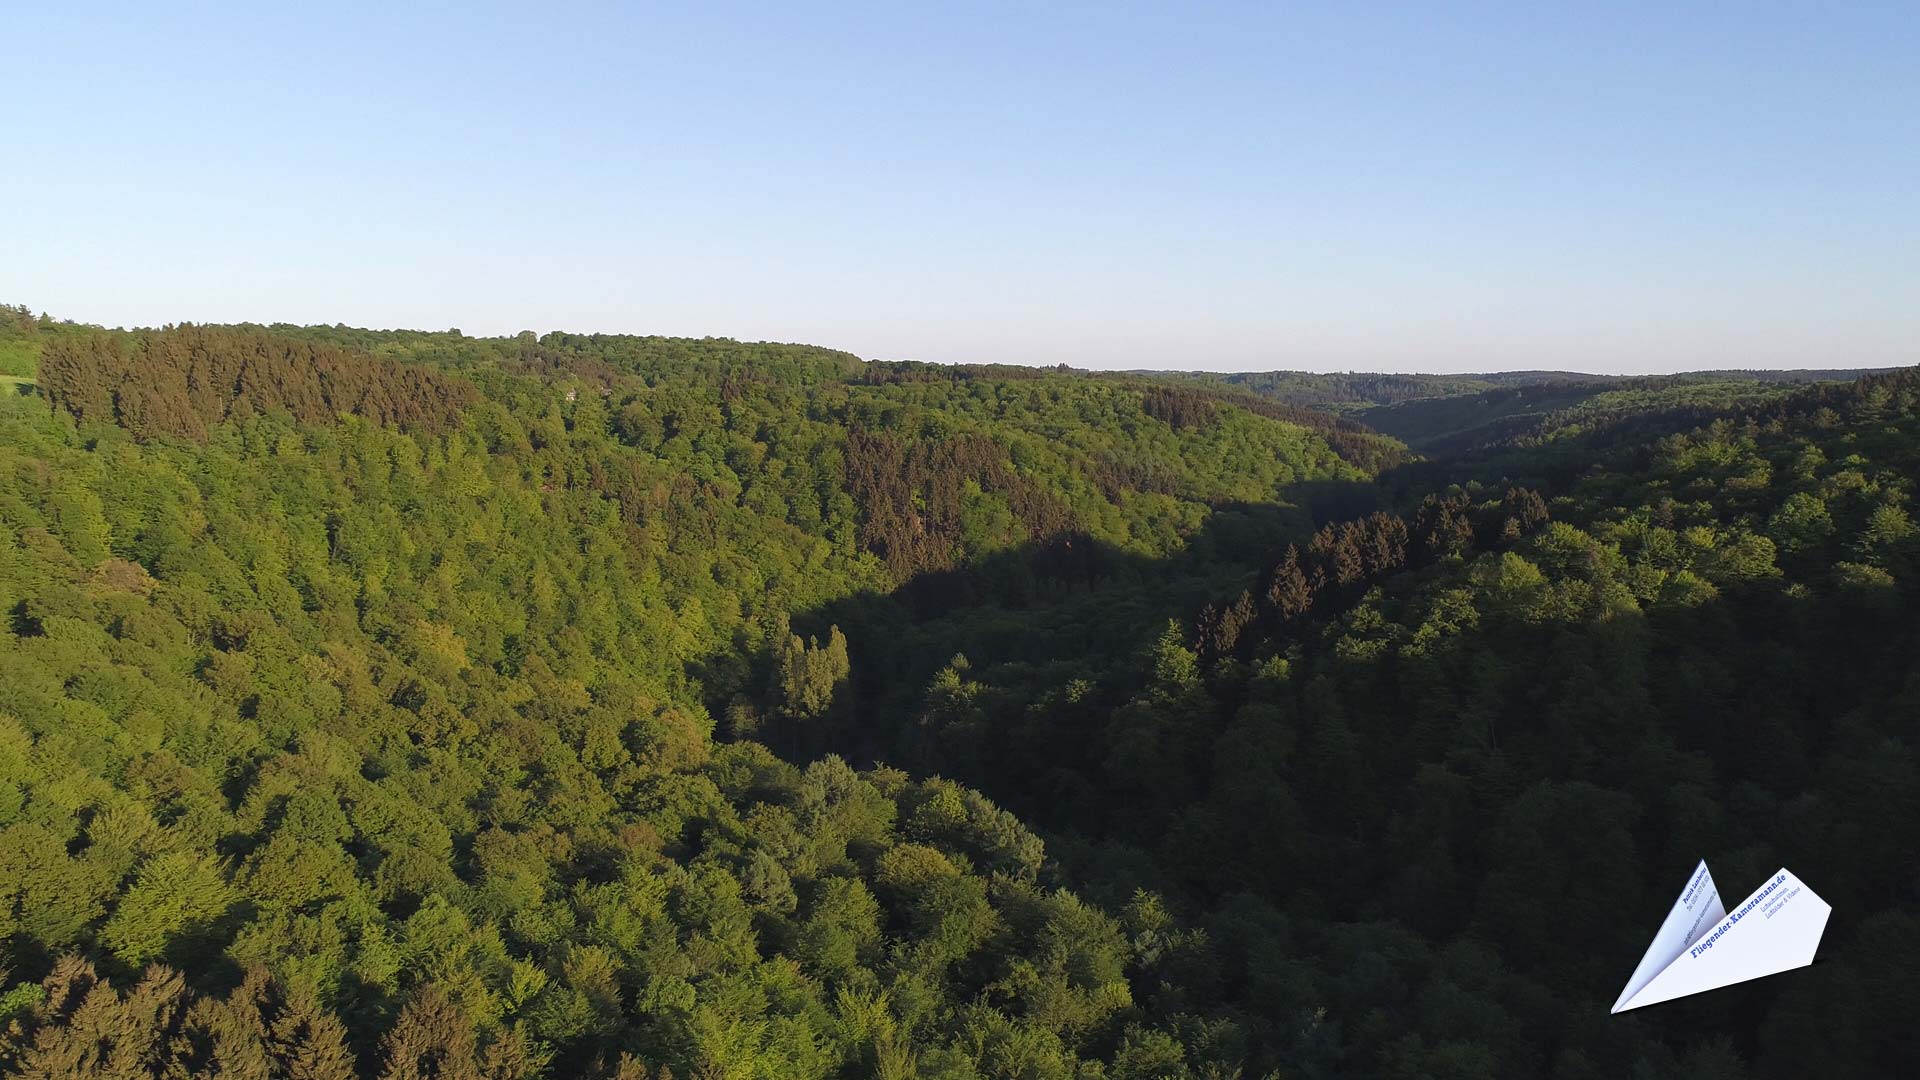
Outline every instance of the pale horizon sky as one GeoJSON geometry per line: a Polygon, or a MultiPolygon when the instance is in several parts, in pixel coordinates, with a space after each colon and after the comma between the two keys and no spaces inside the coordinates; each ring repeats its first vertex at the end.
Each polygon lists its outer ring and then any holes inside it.
{"type": "Polygon", "coordinates": [[[1854,368],[1920,364],[1920,8],[1865,4],[1364,5],[562,5],[549,10],[462,6],[35,5],[11,14],[1,195],[11,212],[0,257],[0,301],[105,325],[251,321],[436,329],[648,333],[812,342],[874,358],[1112,368],[1435,372],[1541,369],[1643,374],[1706,368],[1854,368]]]}

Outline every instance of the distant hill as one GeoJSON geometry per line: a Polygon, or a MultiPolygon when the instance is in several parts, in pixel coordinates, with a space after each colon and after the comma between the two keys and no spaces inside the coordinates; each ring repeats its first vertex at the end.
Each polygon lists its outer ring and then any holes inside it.
{"type": "Polygon", "coordinates": [[[1560,371],[1521,371],[1450,375],[1277,372],[1224,374],[1188,373],[1184,377],[1233,387],[1297,406],[1328,410],[1357,421],[1427,455],[1452,455],[1503,445],[1535,443],[1663,413],[1682,419],[1764,401],[1806,384],[1849,381],[1881,369],[1811,370],[1718,369],[1661,376],[1612,376],[1560,371]]]}
{"type": "MultiPolygon", "coordinates": [[[[1177,379],[1189,379],[1228,386],[1298,406],[1341,412],[1352,412],[1372,406],[1442,397],[1469,395],[1497,387],[1508,375],[1449,375],[1354,373],[1327,374],[1283,371],[1251,373],[1230,373],[1150,371],[1141,374],[1177,379]]],[[[1549,376],[1554,373],[1523,373],[1549,376]]],[[[1566,376],[1575,380],[1585,376],[1566,376]]]]}

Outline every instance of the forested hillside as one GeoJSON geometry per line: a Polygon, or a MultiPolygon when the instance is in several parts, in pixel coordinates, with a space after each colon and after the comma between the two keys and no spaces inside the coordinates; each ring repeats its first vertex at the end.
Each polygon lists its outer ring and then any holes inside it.
{"type": "Polygon", "coordinates": [[[109,331],[8,312],[1,333],[0,413],[0,1074],[38,1077],[737,1078],[1779,1077],[1906,1074],[1920,1059],[1904,986],[1920,956],[1920,819],[1913,593],[1920,543],[1908,509],[1920,456],[1920,382],[1906,372],[1670,412],[1619,399],[1620,423],[1428,462],[1356,423],[1238,387],[1148,376],[876,363],[810,346],[549,333],[508,338],[280,325],[109,331]],[[1704,855],[1730,892],[1787,863],[1836,908],[1817,967],[1618,1018],[1606,1012],[1685,873],[1704,855]]]}
{"type": "Polygon", "coordinates": [[[1241,389],[1288,404],[1328,409],[1399,440],[1425,455],[1452,456],[1505,446],[1536,446],[1602,432],[1615,441],[1698,426],[1738,408],[1779,398],[1806,384],[1850,381],[1873,372],[1866,370],[1722,370],[1647,377],[1601,376],[1569,372],[1525,371],[1461,375],[1320,374],[1293,372],[1188,375],[1184,377],[1241,389]]]}
{"type": "Polygon", "coordinates": [[[1445,456],[1509,445],[1537,446],[1574,436],[1627,427],[1628,438],[1696,426],[1738,408],[1791,394],[1794,385],[1782,381],[1741,378],[1662,377],[1639,379],[1561,381],[1501,387],[1466,396],[1410,400],[1360,410],[1356,416],[1429,455],[1445,456]]]}
{"type": "MultiPolygon", "coordinates": [[[[39,392],[4,399],[0,673],[0,855],[10,1028],[0,1065],[27,1076],[190,1069],[197,1075],[574,1076],[1064,1075],[1105,1061],[1110,1075],[1147,1075],[1181,1053],[1169,1025],[1132,1001],[1136,943],[1168,927],[1154,897],[1099,908],[1074,895],[1034,834],[982,796],[944,781],[822,757],[788,764],[755,743],[711,738],[720,708],[735,734],[832,725],[850,707],[845,637],[831,626],[795,636],[788,614],[1034,543],[1165,556],[1230,501],[1282,506],[1270,529],[1306,527],[1293,488],[1365,476],[1311,429],[1205,401],[1175,416],[1140,387],[1080,379],[897,379],[826,350],[699,341],[567,338],[478,342],[459,336],[189,327],[134,335],[26,323],[9,339],[37,357],[39,392]]],[[[1347,432],[1349,447],[1391,452],[1391,445],[1347,432]]]]}
{"type": "Polygon", "coordinates": [[[1166,372],[1168,376],[1233,387],[1282,402],[1343,413],[1355,413],[1371,407],[1410,401],[1470,395],[1517,382],[1551,382],[1582,377],[1557,373],[1505,373],[1481,375],[1444,375],[1273,371],[1224,374],[1206,373],[1166,372]]]}
{"type": "MultiPolygon", "coordinates": [[[[909,769],[939,767],[982,786],[1043,831],[1076,838],[1053,848],[1095,897],[1147,883],[1215,942],[1200,985],[1170,979],[1161,991],[1264,1045],[1291,1075],[1904,1075],[1920,1057],[1898,984],[1920,945],[1913,905],[1920,864],[1912,580],[1920,550],[1907,502],[1920,457],[1920,381],[1907,373],[1803,392],[1741,416],[1587,459],[1578,470],[1521,451],[1474,463],[1414,502],[1319,530],[1186,617],[1143,630],[1123,591],[1077,617],[1135,623],[1136,650],[1049,650],[1055,627],[973,611],[852,639],[855,671],[905,667],[916,653],[962,647],[966,656],[932,675],[914,722],[878,752],[909,769]],[[1836,914],[1815,970],[1611,1019],[1606,1009],[1693,861],[1706,856],[1735,895],[1782,864],[1819,877],[1836,914]]],[[[1431,485],[1445,464],[1411,470],[1431,485]]]]}

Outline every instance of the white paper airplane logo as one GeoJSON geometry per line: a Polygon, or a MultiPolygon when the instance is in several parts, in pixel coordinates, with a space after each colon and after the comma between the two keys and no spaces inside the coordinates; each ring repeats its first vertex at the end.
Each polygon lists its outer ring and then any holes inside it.
{"type": "Polygon", "coordinates": [[[1700,862],[1611,1011],[1617,1013],[1811,964],[1832,908],[1783,867],[1730,912],[1723,906],[1704,860],[1700,862]]]}

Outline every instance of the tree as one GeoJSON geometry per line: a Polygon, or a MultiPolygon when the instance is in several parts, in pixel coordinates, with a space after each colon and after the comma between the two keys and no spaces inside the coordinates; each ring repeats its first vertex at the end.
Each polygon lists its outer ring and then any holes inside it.
{"type": "Polygon", "coordinates": [[[823,646],[816,637],[803,640],[796,634],[789,634],[780,645],[775,657],[777,694],[784,713],[789,719],[803,722],[817,720],[827,715],[841,686],[850,675],[847,640],[837,626],[830,627],[827,641],[823,646]]]}
{"type": "Polygon", "coordinates": [[[382,1080],[504,1080],[491,1076],[483,1066],[472,1020],[459,1010],[438,987],[430,984],[419,989],[403,1008],[395,1025],[383,1041],[383,1055],[387,1064],[381,1075],[382,1080]]]}
{"type": "Polygon", "coordinates": [[[233,894],[224,873],[209,856],[182,852],[159,856],[140,870],[137,880],[100,931],[100,939],[127,967],[139,967],[176,947],[189,957],[231,904],[233,894]]]}
{"type": "Polygon", "coordinates": [[[1301,566],[1300,553],[1296,547],[1289,545],[1277,566],[1271,572],[1267,593],[1268,602],[1284,623],[1304,617],[1312,608],[1313,594],[1308,579],[1301,566]]]}
{"type": "Polygon", "coordinates": [[[1787,497],[1768,521],[1767,534],[1781,550],[1789,554],[1798,554],[1822,545],[1834,530],[1832,519],[1825,504],[1818,496],[1808,492],[1796,492],[1787,497]]]}

